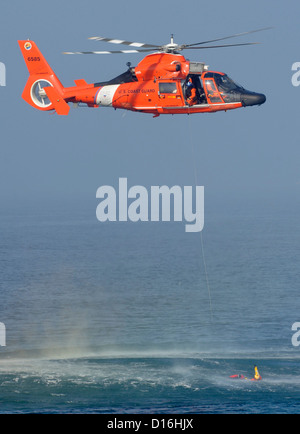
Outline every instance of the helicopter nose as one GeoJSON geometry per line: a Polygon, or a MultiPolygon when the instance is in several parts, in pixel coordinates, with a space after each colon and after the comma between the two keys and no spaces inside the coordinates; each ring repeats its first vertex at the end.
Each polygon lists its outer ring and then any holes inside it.
{"type": "Polygon", "coordinates": [[[243,106],[248,107],[248,106],[261,105],[265,103],[266,101],[266,96],[263,94],[256,93],[252,92],[247,92],[241,95],[241,99],[243,106]]]}

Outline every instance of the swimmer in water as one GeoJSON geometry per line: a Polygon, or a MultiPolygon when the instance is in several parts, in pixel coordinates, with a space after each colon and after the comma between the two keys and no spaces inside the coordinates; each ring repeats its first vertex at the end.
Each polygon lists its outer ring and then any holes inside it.
{"type": "Polygon", "coordinates": [[[262,379],[262,378],[258,370],[258,368],[255,364],[254,369],[254,378],[251,379],[251,380],[243,375],[233,375],[229,378],[236,379],[246,380],[255,381],[261,381],[262,379]]]}

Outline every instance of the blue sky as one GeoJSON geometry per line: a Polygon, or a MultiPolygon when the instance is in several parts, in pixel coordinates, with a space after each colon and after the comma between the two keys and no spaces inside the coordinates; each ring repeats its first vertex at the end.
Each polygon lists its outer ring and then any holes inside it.
{"type": "Polygon", "coordinates": [[[292,209],[299,199],[300,180],[299,163],[299,123],[298,119],[300,88],[294,88],[291,83],[293,62],[300,61],[299,2],[255,1],[228,0],[221,2],[191,1],[187,4],[176,0],[144,2],[59,1],[45,2],[29,0],[25,2],[6,2],[1,5],[0,26],[0,62],[5,63],[7,71],[7,86],[0,88],[1,137],[0,154],[0,200],[3,207],[26,201],[38,204],[42,200],[50,201],[95,200],[96,190],[102,185],[117,185],[119,177],[127,177],[130,185],[194,185],[196,172],[198,185],[205,185],[206,200],[217,208],[228,202],[238,204],[263,204],[271,210],[276,206],[292,209]],[[35,41],[64,85],[73,86],[73,80],[83,78],[89,82],[97,82],[112,78],[125,71],[128,60],[135,65],[142,59],[142,55],[90,56],[63,56],[61,52],[112,48],[104,44],[88,41],[88,37],[97,35],[158,44],[168,43],[173,32],[177,43],[192,43],[270,26],[275,27],[269,31],[247,36],[231,42],[262,42],[255,46],[189,52],[185,55],[192,61],[205,61],[212,69],[225,72],[247,89],[267,94],[267,103],[263,106],[216,114],[188,116],[162,116],[156,119],[151,116],[109,109],[71,109],[68,118],[35,111],[20,98],[27,79],[28,73],[16,40],[30,38],[35,41]]]}

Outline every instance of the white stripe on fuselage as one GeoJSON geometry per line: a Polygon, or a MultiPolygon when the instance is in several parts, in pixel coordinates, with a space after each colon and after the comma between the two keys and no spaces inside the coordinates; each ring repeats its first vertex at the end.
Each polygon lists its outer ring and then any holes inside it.
{"type": "Polygon", "coordinates": [[[102,87],[99,92],[96,99],[96,104],[100,106],[112,107],[113,98],[117,90],[120,85],[108,85],[102,87]]]}

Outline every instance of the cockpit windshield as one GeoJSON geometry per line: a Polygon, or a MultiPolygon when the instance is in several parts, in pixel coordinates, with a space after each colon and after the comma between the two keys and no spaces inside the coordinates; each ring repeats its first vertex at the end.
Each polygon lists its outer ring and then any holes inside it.
{"type": "Polygon", "coordinates": [[[214,78],[216,84],[219,89],[219,91],[224,92],[240,91],[244,88],[242,86],[234,82],[228,75],[224,74],[214,73],[209,72],[205,74],[205,78],[214,78]]]}
{"type": "Polygon", "coordinates": [[[242,86],[241,86],[236,83],[227,75],[222,75],[216,74],[215,76],[215,80],[218,87],[226,92],[231,91],[236,91],[241,90],[242,86]]]}

